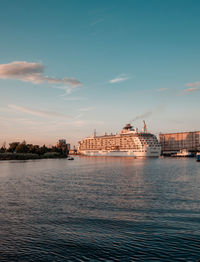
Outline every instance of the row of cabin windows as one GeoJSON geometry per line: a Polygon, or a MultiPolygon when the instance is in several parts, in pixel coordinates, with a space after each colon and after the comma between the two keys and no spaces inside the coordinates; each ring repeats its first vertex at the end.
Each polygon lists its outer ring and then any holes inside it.
{"type": "Polygon", "coordinates": [[[93,143],[84,143],[80,145],[91,146],[97,146],[112,145],[119,145],[117,146],[121,145],[119,146],[124,145],[131,145],[132,146],[137,145],[138,146],[142,144],[137,144],[132,142],[128,142],[124,143],[123,142],[119,143],[112,143],[108,142],[108,143],[97,144],[93,143]]]}
{"type": "MultiPolygon", "coordinates": [[[[88,146],[83,146],[83,145],[79,148],[84,149],[100,149],[98,150],[103,149],[109,149],[109,148],[113,150],[114,149],[113,146],[109,145],[101,146],[94,146],[96,145],[88,146]]],[[[140,146],[135,145],[135,146],[128,145],[127,145],[120,146],[120,149],[124,149],[123,148],[127,149],[131,148],[132,149],[142,149],[142,147],[140,146]]]]}
{"type": "Polygon", "coordinates": [[[104,141],[100,143],[91,142],[87,143],[83,143],[81,144],[92,145],[103,145],[107,144],[118,145],[130,143],[131,144],[139,144],[141,143],[136,143],[133,141],[104,141]]]}
{"type": "MultiPolygon", "coordinates": [[[[154,143],[146,143],[146,142],[143,138],[141,143],[138,141],[136,142],[135,140],[137,139],[124,138],[122,139],[115,140],[117,139],[110,140],[106,139],[102,140],[88,140],[83,142],[82,145],[83,146],[89,147],[92,146],[102,146],[111,145],[120,146],[124,146],[124,144],[129,146],[129,147],[131,146],[140,145],[140,144],[144,145],[148,144],[152,146],[159,146],[158,142],[154,140],[154,142],[154,143]]],[[[152,142],[153,142],[153,140],[151,140],[152,142]]]]}
{"type": "Polygon", "coordinates": [[[81,144],[97,145],[98,143],[98,145],[102,144],[100,145],[105,144],[121,144],[125,143],[125,144],[129,143],[138,144],[146,145],[147,144],[151,145],[160,144],[156,141],[150,142],[147,143],[143,141],[139,142],[140,141],[136,142],[132,140],[126,141],[120,141],[114,140],[112,141],[106,141],[96,142],[92,141],[84,142],[81,144]]]}

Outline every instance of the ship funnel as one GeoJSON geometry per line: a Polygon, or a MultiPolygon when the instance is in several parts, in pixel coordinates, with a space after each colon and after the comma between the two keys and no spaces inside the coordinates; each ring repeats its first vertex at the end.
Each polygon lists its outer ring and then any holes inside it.
{"type": "Polygon", "coordinates": [[[122,129],[128,130],[132,129],[132,127],[130,123],[129,124],[125,124],[127,125],[122,129]]]}

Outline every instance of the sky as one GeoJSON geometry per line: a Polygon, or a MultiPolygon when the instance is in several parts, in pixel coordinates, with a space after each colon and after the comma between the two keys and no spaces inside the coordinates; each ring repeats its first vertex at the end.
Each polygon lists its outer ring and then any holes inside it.
{"type": "Polygon", "coordinates": [[[95,128],[98,135],[102,134],[119,132],[125,124],[131,122],[134,127],[142,128],[142,120],[146,121],[148,130],[155,134],[170,132],[176,132],[200,130],[199,104],[200,98],[200,16],[200,0],[94,0],[50,0],[46,1],[34,0],[0,0],[0,128],[0,146],[5,142],[26,140],[27,143],[55,145],[58,139],[64,138],[72,145],[77,145],[78,141],[87,136],[92,135],[95,128]]]}

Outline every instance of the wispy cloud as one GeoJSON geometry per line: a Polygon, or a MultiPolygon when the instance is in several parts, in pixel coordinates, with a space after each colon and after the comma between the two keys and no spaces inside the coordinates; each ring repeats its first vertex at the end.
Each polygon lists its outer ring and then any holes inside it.
{"type": "Polygon", "coordinates": [[[8,126],[12,125],[13,123],[16,127],[17,124],[21,126],[24,125],[28,128],[33,128],[33,127],[37,128],[39,126],[44,125],[47,123],[43,121],[40,121],[36,120],[36,121],[25,118],[12,117],[8,116],[4,117],[6,116],[0,116],[0,121],[1,125],[8,126]]]}
{"type": "Polygon", "coordinates": [[[200,90],[200,87],[190,87],[192,88],[188,88],[184,90],[184,93],[190,93],[195,92],[200,90]]]}
{"type": "Polygon", "coordinates": [[[95,107],[84,107],[86,108],[81,108],[77,111],[83,112],[87,112],[95,109],[95,107]]]}
{"type": "Polygon", "coordinates": [[[65,91],[65,93],[59,96],[63,97],[62,96],[70,95],[74,89],[74,87],[64,86],[52,86],[52,88],[60,89],[65,91]]]}
{"type": "Polygon", "coordinates": [[[164,92],[168,90],[168,88],[161,88],[156,90],[158,91],[156,92],[164,92]]]}
{"type": "Polygon", "coordinates": [[[117,83],[125,81],[131,78],[124,75],[121,75],[115,78],[110,80],[109,83],[114,84],[112,83],[117,83]]]}
{"type": "Polygon", "coordinates": [[[93,21],[90,25],[90,26],[94,26],[100,23],[102,23],[105,19],[104,18],[100,18],[100,19],[93,21]]]}
{"type": "Polygon", "coordinates": [[[185,89],[178,95],[184,95],[196,92],[200,90],[200,81],[192,83],[188,83],[185,85],[189,87],[185,89]]]}
{"type": "Polygon", "coordinates": [[[85,100],[88,98],[84,97],[69,97],[61,96],[63,100],[70,101],[78,101],[85,100]]]}
{"type": "Polygon", "coordinates": [[[187,86],[192,87],[200,86],[200,81],[196,81],[198,82],[191,83],[187,83],[187,86]]]}
{"type": "Polygon", "coordinates": [[[83,117],[83,113],[81,113],[74,117],[75,121],[77,119],[81,119],[79,118],[83,117]]]}
{"type": "Polygon", "coordinates": [[[8,106],[11,110],[12,109],[16,111],[24,113],[33,115],[43,117],[64,117],[68,118],[70,117],[66,115],[58,112],[43,110],[32,109],[27,107],[18,106],[18,105],[11,104],[8,106]]]}
{"type": "Polygon", "coordinates": [[[44,71],[45,67],[41,63],[37,63],[22,61],[15,61],[8,64],[0,64],[0,78],[5,79],[15,79],[27,82],[31,82],[35,84],[37,84],[45,82],[53,84],[59,84],[68,85],[72,87],[76,87],[81,85],[80,81],[74,78],[70,78],[66,77],[61,79],[59,78],[46,76],[44,75],[44,71]]]}

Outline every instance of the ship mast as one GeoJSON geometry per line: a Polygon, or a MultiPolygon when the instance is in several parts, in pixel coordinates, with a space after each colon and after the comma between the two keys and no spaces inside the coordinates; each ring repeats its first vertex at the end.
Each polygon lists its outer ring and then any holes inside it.
{"type": "Polygon", "coordinates": [[[147,133],[147,127],[145,121],[146,120],[143,120],[144,126],[144,133],[147,133]]]}

